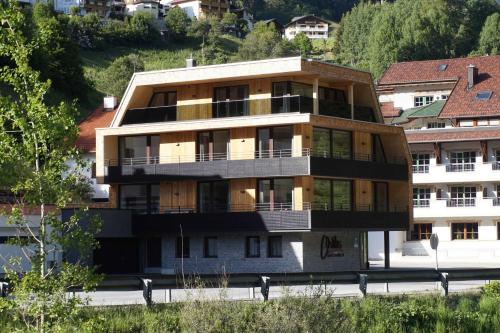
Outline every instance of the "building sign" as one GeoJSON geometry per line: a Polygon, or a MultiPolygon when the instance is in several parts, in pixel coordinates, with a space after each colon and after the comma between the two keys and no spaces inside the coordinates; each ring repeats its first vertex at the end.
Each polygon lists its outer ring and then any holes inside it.
{"type": "Polygon", "coordinates": [[[328,257],[342,257],[344,256],[344,252],[342,247],[342,243],[338,240],[336,236],[328,237],[327,235],[323,235],[321,241],[321,259],[325,259],[328,257]]]}

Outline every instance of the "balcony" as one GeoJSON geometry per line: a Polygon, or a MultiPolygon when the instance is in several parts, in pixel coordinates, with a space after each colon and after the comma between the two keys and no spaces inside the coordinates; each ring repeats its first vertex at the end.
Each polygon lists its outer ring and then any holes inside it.
{"type": "Polygon", "coordinates": [[[430,199],[413,199],[413,207],[416,208],[429,208],[430,206],[430,199]]]}
{"type": "Polygon", "coordinates": [[[459,164],[433,164],[420,167],[419,165],[417,171],[424,171],[422,172],[414,172],[413,177],[413,184],[453,184],[458,182],[463,184],[468,183],[493,182],[500,182],[500,168],[497,168],[496,162],[490,163],[479,161],[475,163],[459,164]]]}
{"type": "Polygon", "coordinates": [[[427,222],[436,218],[452,219],[455,218],[471,218],[471,219],[483,217],[496,217],[500,216],[500,202],[495,198],[478,198],[456,199],[451,199],[431,199],[430,202],[429,207],[420,207],[414,206],[413,212],[415,220],[421,219],[427,222]]]}
{"type": "Polygon", "coordinates": [[[387,163],[373,162],[371,155],[357,154],[345,159],[316,151],[312,152],[307,148],[299,151],[285,150],[265,151],[234,154],[227,153],[215,155],[198,154],[189,156],[138,158],[106,161],[105,176],[105,183],[132,183],[150,181],[190,179],[224,179],[270,177],[299,176],[309,175],[384,180],[408,180],[408,171],[405,159],[394,159],[387,163]]]}
{"type": "Polygon", "coordinates": [[[413,173],[429,173],[429,165],[413,165],[412,168],[413,173]]]}
{"type": "MultiPolygon", "coordinates": [[[[313,113],[313,99],[309,97],[296,95],[292,96],[284,96],[261,99],[227,100],[201,104],[179,105],[153,107],[135,108],[127,110],[121,125],[126,125],[175,121],[179,120],[236,117],[264,114],[289,113],[313,113]]],[[[325,100],[319,100],[319,114],[328,116],[351,119],[351,108],[349,104],[338,103],[325,100]]],[[[372,108],[354,105],[354,119],[364,121],[374,122],[375,118],[372,108]]]]}
{"type": "Polygon", "coordinates": [[[282,203],[278,204],[258,204],[253,206],[231,205],[215,209],[198,211],[195,207],[161,207],[158,214],[141,215],[137,214],[132,214],[132,229],[135,235],[159,234],[170,232],[178,232],[181,225],[183,232],[217,232],[230,231],[234,232],[249,231],[320,231],[343,230],[405,230],[409,222],[409,214],[407,209],[395,209],[385,212],[376,212],[368,206],[348,210],[336,207],[332,210],[315,209],[314,205],[305,202],[301,210],[295,210],[293,203],[282,203]]]}
{"type": "Polygon", "coordinates": [[[447,199],[446,202],[446,206],[449,207],[475,207],[476,205],[476,198],[455,198],[451,199],[447,199]]]}

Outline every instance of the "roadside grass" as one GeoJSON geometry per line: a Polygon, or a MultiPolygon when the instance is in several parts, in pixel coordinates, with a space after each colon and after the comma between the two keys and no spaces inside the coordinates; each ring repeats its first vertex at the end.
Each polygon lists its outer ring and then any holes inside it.
{"type": "MultiPolygon", "coordinates": [[[[57,332],[114,332],[118,333],[133,332],[309,332],[329,332],[408,333],[412,332],[463,333],[493,333],[500,332],[500,282],[493,282],[480,293],[453,294],[446,297],[435,295],[370,296],[363,299],[344,298],[340,299],[314,292],[298,296],[287,296],[266,302],[258,301],[233,301],[226,299],[223,292],[217,300],[207,300],[202,291],[192,294],[185,303],[156,304],[149,308],[141,305],[85,308],[78,323],[63,323],[57,332]]],[[[22,329],[21,323],[12,321],[11,310],[0,308],[0,332],[11,332],[22,329]]]]}

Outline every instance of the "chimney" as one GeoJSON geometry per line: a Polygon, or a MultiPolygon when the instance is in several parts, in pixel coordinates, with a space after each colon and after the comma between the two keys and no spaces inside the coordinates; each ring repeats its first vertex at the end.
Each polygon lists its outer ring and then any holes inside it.
{"type": "Polygon", "coordinates": [[[118,105],[118,101],[117,97],[113,96],[105,96],[104,99],[103,103],[104,105],[104,109],[105,111],[109,111],[114,110],[117,105],[118,105]]]}
{"type": "Polygon", "coordinates": [[[186,59],[186,66],[187,68],[196,67],[196,60],[191,57],[190,57],[186,59]]]}
{"type": "Polygon", "coordinates": [[[467,88],[470,89],[473,87],[476,82],[478,74],[478,68],[473,65],[474,64],[469,64],[467,67],[467,73],[468,81],[467,88]]]}

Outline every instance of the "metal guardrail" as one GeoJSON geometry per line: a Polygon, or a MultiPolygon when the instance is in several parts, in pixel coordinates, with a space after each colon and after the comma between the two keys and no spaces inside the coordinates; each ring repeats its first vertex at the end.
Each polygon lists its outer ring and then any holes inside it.
{"type": "MultiPolygon", "coordinates": [[[[143,296],[147,305],[152,305],[152,290],[167,290],[170,295],[169,299],[171,302],[171,290],[191,288],[190,281],[201,281],[204,288],[219,288],[222,284],[226,287],[242,287],[251,288],[260,287],[264,300],[268,299],[270,286],[290,286],[336,284],[358,284],[361,295],[366,296],[367,287],[369,283],[393,283],[416,282],[441,282],[442,295],[448,295],[449,281],[494,280],[500,280],[500,268],[468,269],[458,269],[424,269],[414,270],[410,269],[402,270],[364,270],[358,271],[306,273],[232,274],[227,276],[215,275],[198,275],[188,276],[184,279],[178,275],[134,275],[108,276],[97,286],[97,291],[143,291],[143,296]]],[[[8,295],[8,283],[2,282],[0,286],[0,296],[4,297],[8,295]]],[[[68,292],[77,292],[82,290],[78,288],[73,288],[68,292]]]]}

